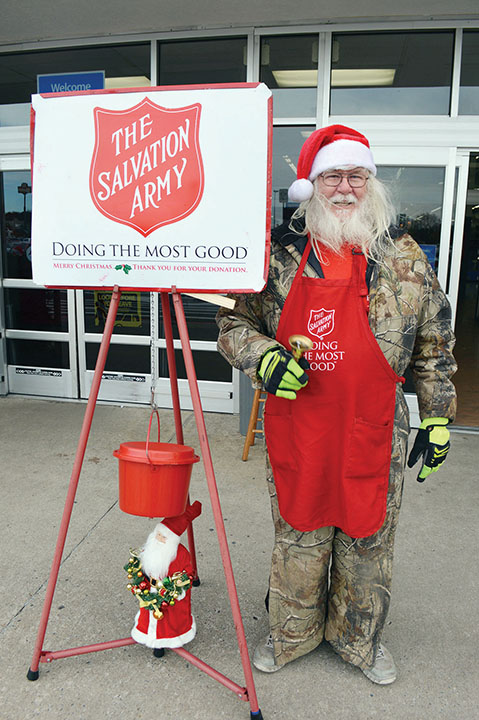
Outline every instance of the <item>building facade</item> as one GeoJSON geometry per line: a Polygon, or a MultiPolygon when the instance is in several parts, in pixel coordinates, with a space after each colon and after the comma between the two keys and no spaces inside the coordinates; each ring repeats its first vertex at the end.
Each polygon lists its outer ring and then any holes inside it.
{"type": "MultiPolygon", "coordinates": [[[[274,114],[272,224],[277,225],[289,217],[296,207],[287,201],[287,189],[295,176],[295,165],[302,143],[315,128],[337,122],[361,130],[370,140],[380,177],[390,186],[398,207],[398,222],[407,228],[425,250],[452,304],[457,337],[459,411],[458,426],[479,427],[479,16],[472,3],[460,2],[455,15],[445,16],[446,2],[430,2],[430,18],[417,17],[412,3],[401,4],[402,17],[387,3],[367,2],[359,19],[352,3],[339,17],[333,3],[321,4],[299,2],[297,18],[291,18],[292,7],[280,2],[258,8],[248,2],[233,10],[224,3],[186,4],[183,16],[172,15],[170,4],[143,2],[113,18],[116,3],[92,10],[58,18],[66,4],[42,2],[51,12],[39,13],[39,4],[25,3],[25,17],[9,15],[0,34],[0,223],[2,249],[0,271],[0,392],[75,399],[87,398],[109,301],[108,292],[42,289],[31,282],[31,195],[29,119],[31,94],[37,92],[39,76],[103,70],[106,88],[264,81],[272,90],[274,114]]],[[[153,386],[158,405],[170,406],[165,345],[160,304],[156,293],[124,293],[99,397],[118,402],[149,403],[153,386]]],[[[240,377],[216,352],[215,306],[190,298],[184,301],[203,403],[206,411],[239,412],[240,377]]],[[[189,396],[178,342],[178,365],[183,406],[188,408],[189,396]]],[[[231,223],[248,199],[231,197],[231,223]]],[[[411,410],[415,411],[415,397],[409,385],[411,410]]]]}

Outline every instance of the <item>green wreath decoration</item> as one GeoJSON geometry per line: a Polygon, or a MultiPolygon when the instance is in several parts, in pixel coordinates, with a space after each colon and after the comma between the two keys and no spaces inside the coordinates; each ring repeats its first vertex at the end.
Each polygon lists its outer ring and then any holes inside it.
{"type": "Polygon", "coordinates": [[[156,619],[161,619],[164,615],[164,610],[169,606],[174,606],[180,594],[190,589],[192,585],[193,576],[188,574],[185,570],[174,573],[171,577],[167,576],[157,584],[152,584],[151,580],[143,573],[138,551],[130,549],[130,558],[124,568],[127,573],[129,582],[126,586],[138,600],[140,608],[146,608],[151,611],[156,619]],[[157,591],[152,593],[152,589],[157,591]]]}

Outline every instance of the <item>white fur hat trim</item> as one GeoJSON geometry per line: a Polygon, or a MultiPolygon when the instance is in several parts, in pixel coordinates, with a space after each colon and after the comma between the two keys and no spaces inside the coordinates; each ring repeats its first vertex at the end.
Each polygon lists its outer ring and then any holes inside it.
{"type": "Polygon", "coordinates": [[[367,169],[375,176],[377,171],[371,151],[367,146],[360,142],[352,140],[340,139],[323,146],[317,153],[313,161],[308,179],[313,182],[323,171],[338,168],[342,166],[361,167],[367,169]]]}
{"type": "Polygon", "coordinates": [[[180,541],[180,536],[178,535],[168,527],[161,522],[156,525],[153,531],[155,535],[159,532],[165,537],[170,540],[180,541]]]}

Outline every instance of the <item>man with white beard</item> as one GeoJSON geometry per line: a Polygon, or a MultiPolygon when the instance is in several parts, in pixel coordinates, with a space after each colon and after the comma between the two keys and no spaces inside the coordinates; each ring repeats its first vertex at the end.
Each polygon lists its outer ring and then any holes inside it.
{"type": "Polygon", "coordinates": [[[449,447],[447,424],[455,419],[455,390],[450,379],[455,370],[449,305],[422,250],[403,229],[392,227],[395,213],[384,186],[379,182],[368,140],[354,129],[335,125],[313,132],[301,149],[296,180],[289,189],[290,200],[301,203],[291,221],[273,230],[268,282],[261,294],[235,295],[235,310],[220,309],[217,319],[220,330],[217,348],[228,361],[269,392],[264,413],[268,481],[275,533],[268,597],[269,635],[255,650],[253,661],[257,669],[272,673],[317,647],[325,639],[344,660],[360,668],[370,681],[385,685],[397,679],[392,655],[381,642],[390,599],[394,537],[400,508],[409,429],[408,411],[402,387],[406,370],[410,368],[416,390],[422,422],[409,458],[410,467],[421,457],[420,482],[443,463],[449,447]],[[290,351],[289,337],[294,334],[306,335],[313,348],[297,361],[290,351]]]}
{"type": "MultiPolygon", "coordinates": [[[[163,594],[162,584],[166,579],[180,585],[184,584],[179,577],[186,575],[190,579],[184,589],[178,587],[178,595],[169,603],[165,601],[158,609],[144,601],[145,596],[141,592],[137,595],[140,605],[131,634],[135,641],[155,649],[180,647],[194,639],[196,632],[196,624],[191,612],[191,595],[190,590],[193,571],[189,552],[180,542],[180,536],[186,530],[188,523],[201,514],[201,504],[197,500],[181,515],[165,519],[157,524],[138,555],[140,564],[136,581],[139,585],[129,586],[134,591],[136,587],[147,592],[147,597],[163,594]]],[[[137,570],[134,558],[130,558],[130,569],[133,561],[137,570]]]]}

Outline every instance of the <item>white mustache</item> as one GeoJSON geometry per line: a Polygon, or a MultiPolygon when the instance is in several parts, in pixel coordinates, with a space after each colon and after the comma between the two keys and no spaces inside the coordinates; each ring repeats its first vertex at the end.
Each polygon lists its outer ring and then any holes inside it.
{"type": "Polygon", "coordinates": [[[327,200],[332,204],[339,203],[357,203],[358,201],[355,195],[351,193],[343,194],[341,193],[337,193],[327,200]]]}

